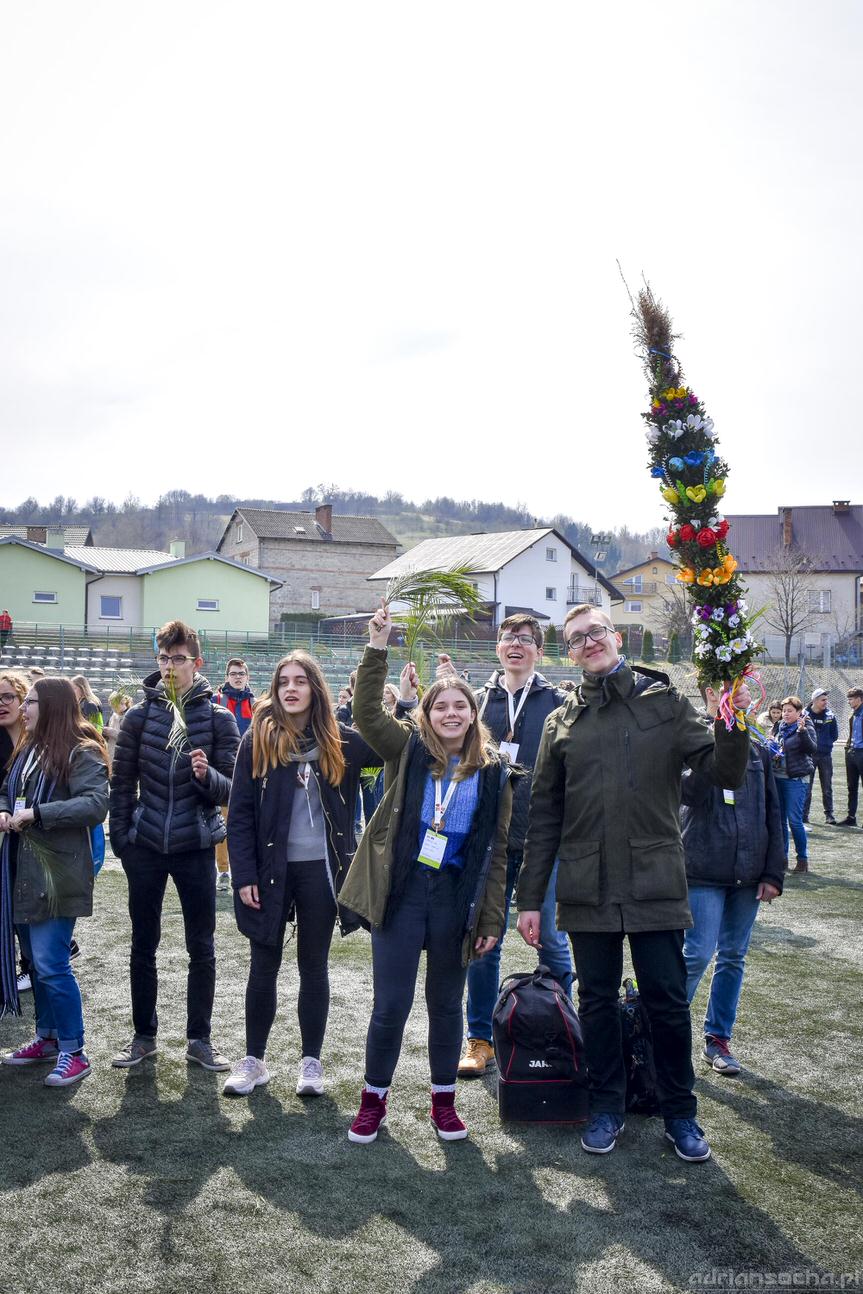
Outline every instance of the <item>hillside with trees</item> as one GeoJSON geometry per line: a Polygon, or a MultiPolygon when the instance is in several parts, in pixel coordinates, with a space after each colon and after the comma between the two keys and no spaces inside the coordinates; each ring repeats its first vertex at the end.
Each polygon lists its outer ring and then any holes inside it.
{"type": "MultiPolygon", "coordinates": [[[[336,513],[378,517],[407,550],[423,539],[450,534],[554,526],[587,558],[593,560],[592,527],[567,515],[536,516],[522,504],[453,499],[445,495],[415,503],[392,491],[379,498],[373,494],[343,490],[333,483],[306,488],[295,499],[236,498],[225,493],[213,498],[180,490],[167,491],[150,506],[131,493],[120,504],[99,495],[81,503],[61,495],[44,502],[31,496],[16,506],[0,509],[0,525],[22,525],[46,522],[89,526],[98,546],[166,549],[172,539],[186,539],[188,554],[214,549],[235,506],[308,511],[323,500],[331,503],[336,513]]],[[[600,567],[606,574],[637,564],[665,541],[661,527],[640,535],[624,526],[614,527],[611,517],[606,528],[612,538],[600,567]]]]}

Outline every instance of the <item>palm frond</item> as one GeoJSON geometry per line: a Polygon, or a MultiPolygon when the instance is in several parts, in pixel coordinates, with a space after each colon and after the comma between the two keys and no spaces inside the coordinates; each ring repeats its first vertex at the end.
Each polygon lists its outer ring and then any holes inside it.
{"type": "Polygon", "coordinates": [[[178,754],[187,753],[191,750],[191,746],[185,714],[185,706],[183,698],[177,688],[173,669],[164,680],[164,694],[168,705],[172,712],[172,722],[166,748],[174,751],[178,754]]]}
{"type": "Polygon", "coordinates": [[[682,369],[674,353],[674,346],[682,335],[674,332],[672,320],[668,309],[654,294],[646,278],[634,299],[624,278],[631,304],[632,332],[636,350],[643,364],[650,388],[680,387],[683,379],[682,369]]]}
{"type": "Polygon", "coordinates": [[[59,854],[49,846],[42,835],[29,827],[25,829],[23,838],[29,851],[43,870],[45,877],[46,897],[50,916],[55,919],[59,914],[59,905],[63,890],[63,881],[69,875],[59,854]]]}
{"type": "Polygon", "coordinates": [[[481,600],[473,583],[469,578],[470,568],[466,566],[458,566],[448,569],[408,570],[390,579],[384,595],[386,603],[403,602],[410,608],[419,603],[437,613],[444,612],[452,613],[461,612],[472,618],[481,608],[481,600]]]}

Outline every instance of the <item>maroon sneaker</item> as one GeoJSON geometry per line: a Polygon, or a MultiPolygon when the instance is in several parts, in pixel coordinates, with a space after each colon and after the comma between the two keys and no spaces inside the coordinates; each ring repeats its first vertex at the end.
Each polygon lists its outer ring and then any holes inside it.
{"type": "Polygon", "coordinates": [[[29,1043],[2,1057],[2,1064],[16,1066],[24,1066],[56,1061],[59,1054],[56,1039],[37,1036],[29,1043]]]}
{"type": "Polygon", "coordinates": [[[348,1137],[353,1142],[361,1144],[369,1144],[375,1140],[379,1130],[386,1122],[387,1107],[385,1098],[381,1098],[377,1094],[364,1089],[362,1093],[360,1109],[348,1131],[348,1137]]]}
{"type": "Polygon", "coordinates": [[[455,1092],[433,1092],[430,1116],[431,1121],[441,1139],[447,1141],[459,1140],[468,1137],[467,1128],[457,1114],[454,1106],[455,1092]]]}

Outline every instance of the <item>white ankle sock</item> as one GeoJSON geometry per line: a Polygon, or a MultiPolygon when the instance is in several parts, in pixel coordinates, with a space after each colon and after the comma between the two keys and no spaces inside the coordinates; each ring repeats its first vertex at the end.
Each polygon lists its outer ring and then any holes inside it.
{"type": "Polygon", "coordinates": [[[443,1085],[431,1084],[431,1090],[433,1094],[444,1093],[454,1093],[456,1090],[456,1084],[448,1085],[443,1085]]]}
{"type": "Polygon", "coordinates": [[[374,1094],[382,1100],[386,1099],[389,1089],[388,1087],[375,1087],[365,1082],[364,1086],[364,1090],[374,1094]]]}

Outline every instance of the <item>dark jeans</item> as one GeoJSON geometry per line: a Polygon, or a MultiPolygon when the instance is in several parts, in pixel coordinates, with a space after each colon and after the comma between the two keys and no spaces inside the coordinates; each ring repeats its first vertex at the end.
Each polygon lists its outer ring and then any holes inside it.
{"type": "Polygon", "coordinates": [[[428,1048],[432,1084],[455,1085],[462,1040],[462,1003],[466,974],[461,955],[463,931],[455,910],[454,896],[457,873],[450,867],[437,872],[418,863],[395,913],[381,929],[372,930],[374,1004],[367,1037],[365,1077],[369,1086],[389,1088],[398,1061],[404,1029],[413,1004],[421,950],[427,953],[425,991],[429,1023],[428,1048]]]}
{"type": "Polygon", "coordinates": [[[133,1024],[136,1035],[155,1038],[158,1028],[156,1005],[158,989],[156,954],[161,939],[161,914],[168,878],[173,879],[181,905],[189,964],[187,983],[187,1039],[209,1039],[215,987],[215,960],[214,943],[216,898],[213,848],[166,856],[140,847],[132,847],[121,860],[129,885],[129,910],[132,926],[130,969],[133,1024]]]}
{"type": "Polygon", "coordinates": [[[330,996],[328,957],[334,929],[336,909],[324,860],[288,862],[284,907],[277,943],[268,945],[251,940],[251,962],[245,1001],[247,1054],[263,1060],[269,1035],[277,1011],[277,978],[283,955],[284,936],[291,905],[296,905],[297,955],[299,982],[297,1006],[303,1056],[320,1058],[329,1010],[330,996]]]}
{"type": "MultiPolygon", "coordinates": [[[[691,1023],[686,987],[686,967],[683,955],[684,931],[672,930],[628,934],[630,949],[638,987],[651,1022],[660,1108],[664,1118],[694,1118],[696,1112],[691,1046],[691,1023]]],[[[571,934],[578,984],[579,1006],[589,1078],[590,1113],[610,1113],[622,1119],[625,1112],[626,1081],[618,1000],[623,970],[623,932],[579,932],[571,934]]]]}
{"type": "Polygon", "coordinates": [[[851,749],[845,752],[848,793],[848,806],[847,817],[856,817],[858,805],[858,795],[860,782],[863,781],[863,750],[851,749]]]}
{"type": "Polygon", "coordinates": [[[808,820],[810,813],[814,780],[817,771],[820,783],[825,816],[830,817],[834,816],[833,791],[832,787],[833,769],[832,754],[819,753],[813,756],[814,768],[809,780],[809,786],[803,813],[804,820],[808,820]]]}

